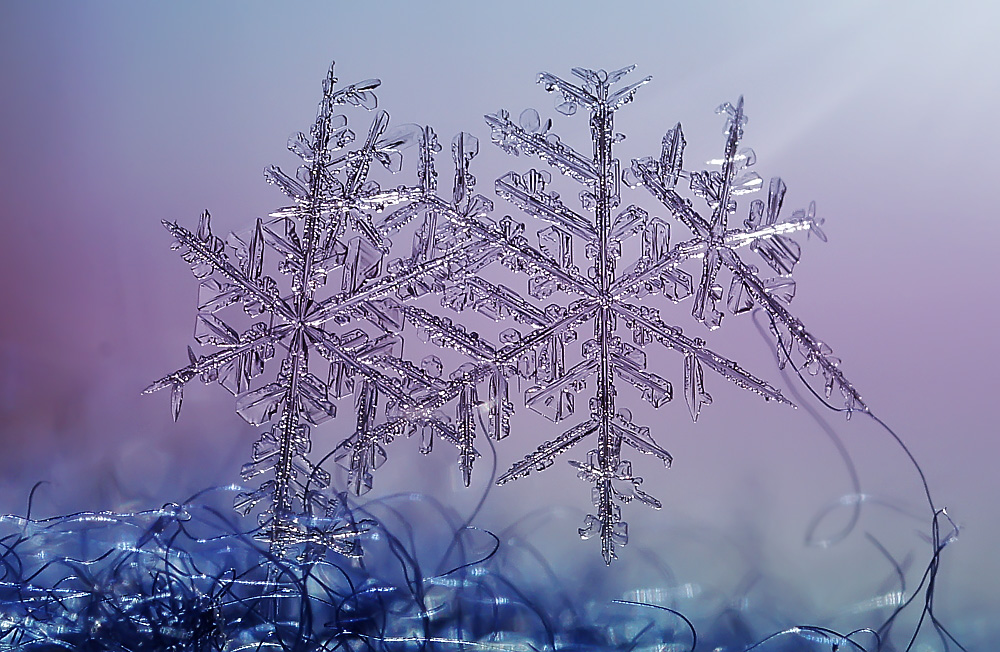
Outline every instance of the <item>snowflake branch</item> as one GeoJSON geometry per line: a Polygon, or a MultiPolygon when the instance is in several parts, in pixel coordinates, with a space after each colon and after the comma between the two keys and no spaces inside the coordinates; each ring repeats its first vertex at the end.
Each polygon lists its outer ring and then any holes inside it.
{"type": "Polygon", "coordinates": [[[460,227],[467,229],[481,240],[504,248],[532,269],[544,271],[557,281],[565,289],[589,296],[597,297],[597,290],[593,281],[563,269],[550,258],[527,244],[521,236],[511,237],[494,224],[484,224],[474,217],[456,212],[451,205],[435,197],[428,199],[445,217],[460,227]]]}
{"type": "Polygon", "coordinates": [[[858,392],[843,374],[838,365],[839,361],[832,360],[827,346],[806,331],[803,323],[791,314],[785,306],[765,289],[743,261],[732,250],[722,249],[722,260],[745,285],[747,292],[767,312],[771,319],[783,325],[794,340],[807,351],[807,364],[815,363],[819,365],[827,382],[827,397],[834,383],[843,391],[849,410],[858,408],[865,413],[869,409],[858,392]]]}
{"type": "Polygon", "coordinates": [[[515,463],[502,475],[495,481],[498,486],[528,475],[533,471],[541,471],[552,465],[555,457],[565,452],[596,431],[599,424],[593,420],[589,420],[570,429],[554,440],[546,441],[533,452],[520,461],[515,463]]]}
{"type": "Polygon", "coordinates": [[[262,304],[266,311],[275,313],[289,321],[294,321],[294,310],[279,297],[266,291],[226,259],[225,254],[219,251],[212,251],[205,241],[176,223],[163,220],[162,225],[176,238],[178,246],[188,247],[188,252],[184,258],[190,262],[199,262],[210,266],[213,271],[220,274],[235,284],[262,304]]]}
{"type": "Polygon", "coordinates": [[[535,156],[578,182],[590,185],[596,182],[598,173],[593,161],[562,142],[556,137],[549,135],[544,132],[530,133],[511,121],[507,112],[502,110],[494,114],[484,115],[486,122],[492,129],[493,142],[510,153],[523,153],[535,156]]]}
{"type": "Polygon", "coordinates": [[[558,199],[544,192],[544,186],[532,189],[531,174],[529,170],[527,181],[513,171],[495,181],[497,195],[519,206],[525,213],[560,226],[586,241],[591,241],[597,238],[597,233],[590,221],[570,209],[558,199]]]}
{"type": "Polygon", "coordinates": [[[461,247],[454,248],[447,253],[406,269],[403,273],[387,274],[377,281],[356,291],[342,292],[332,296],[314,306],[307,316],[309,326],[318,327],[369,302],[392,294],[397,288],[410,282],[429,275],[462,260],[473,258],[476,251],[486,249],[490,246],[477,241],[473,241],[461,247]]]}
{"type": "Polygon", "coordinates": [[[703,342],[684,336],[679,329],[667,325],[657,316],[655,311],[636,307],[629,304],[622,303],[615,305],[615,311],[624,318],[633,329],[637,327],[670,348],[691,356],[740,387],[754,392],[768,400],[785,404],[795,407],[793,403],[784,397],[779,390],[750,374],[738,366],[735,362],[717,354],[703,346],[703,342]]]}
{"type": "Polygon", "coordinates": [[[672,215],[683,223],[696,237],[708,239],[711,232],[711,225],[694,210],[689,200],[682,198],[673,188],[666,185],[652,165],[646,164],[642,161],[633,159],[632,164],[632,171],[642,180],[642,185],[670,211],[672,215]]]}
{"type": "Polygon", "coordinates": [[[189,348],[191,364],[175,371],[151,384],[143,390],[142,394],[149,394],[168,387],[172,387],[172,414],[174,421],[178,418],[182,402],[182,386],[197,376],[208,377],[221,368],[243,355],[263,349],[282,339],[290,330],[291,326],[279,326],[271,329],[260,331],[254,330],[248,331],[250,339],[203,357],[196,358],[189,348]]]}
{"type": "Polygon", "coordinates": [[[382,392],[386,394],[401,405],[409,405],[411,401],[408,393],[403,390],[398,381],[373,369],[370,365],[365,363],[362,357],[343,350],[330,334],[320,329],[309,329],[309,335],[319,353],[328,359],[342,364],[372,383],[382,392]]]}

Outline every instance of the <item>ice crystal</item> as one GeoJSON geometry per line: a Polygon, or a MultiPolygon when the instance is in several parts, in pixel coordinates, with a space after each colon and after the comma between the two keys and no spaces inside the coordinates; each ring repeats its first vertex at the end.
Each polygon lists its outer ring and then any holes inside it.
{"type": "MultiPolygon", "coordinates": [[[[740,148],[746,118],[742,100],[718,108],[727,120],[721,170],[692,171],[684,167],[685,138],[679,123],[664,135],[660,157],[635,160],[623,175],[613,147],[625,137],[614,131],[614,114],[632,100],[649,78],[616,87],[634,67],[613,71],[574,69],[577,85],[543,72],[538,81],[560,98],[556,109],[565,115],[588,112],[593,155],[582,153],[561,140],[532,108],[522,112],[516,123],[505,110],[486,117],[495,144],[510,154],[533,156],[583,187],[578,196],[583,213],[575,211],[550,189],[551,173],[544,171],[511,172],[497,181],[497,193],[531,217],[551,224],[537,232],[538,249],[530,248],[524,236],[514,245],[516,264],[529,274],[528,294],[541,301],[550,296],[573,297],[563,305],[548,306],[528,338],[544,333],[548,339],[535,367],[515,366],[511,370],[534,383],[525,393],[526,405],[557,423],[574,415],[577,394],[594,378],[586,418],[540,446],[499,478],[499,485],[552,465],[554,458],[586,439],[595,441],[584,462],[574,461],[579,478],[591,484],[595,514],[588,514],[579,535],[599,538],[607,564],[616,557],[616,547],[627,543],[627,528],[618,506],[634,499],[658,509],[662,504],[639,488],[642,482],[622,454],[623,445],[671,464],[671,456],[655,442],[647,426],[634,422],[630,410],[620,406],[619,390],[630,385],[655,409],[673,399],[673,384],[661,375],[669,370],[651,364],[656,347],[663,347],[683,357],[683,396],[693,421],[712,399],[705,386],[705,369],[773,402],[790,403],[778,390],[664,319],[657,305],[691,300],[691,315],[711,330],[720,326],[724,313],[742,314],[756,307],[765,312],[778,339],[779,359],[822,375],[827,397],[838,388],[848,411],[865,407],[826,346],[814,338],[786,308],[795,290],[789,277],[800,256],[799,246],[788,234],[805,230],[823,238],[812,206],[785,219],[780,215],[786,185],[777,177],[770,182],[767,202],[753,201],[742,227],[731,228],[728,221],[737,211],[736,197],[758,190],[763,181],[748,168],[756,161],[752,150],[740,148]],[[645,187],[673,219],[669,223],[633,203],[621,209],[622,181],[632,187],[645,187]],[[775,275],[766,279],[736,251],[744,246],[758,254],[775,275]],[[678,193],[682,179],[709,208],[704,215],[678,193]],[[567,362],[567,346],[588,328],[575,365],[567,362]],[[690,232],[689,238],[671,243],[671,227],[680,225],[690,232]],[[585,274],[575,262],[581,245],[589,264],[585,274]],[[698,280],[684,268],[700,263],[698,280]],[[721,283],[723,271],[729,276],[728,295],[721,283]],[[523,264],[529,260],[545,260],[545,264],[523,264]]],[[[500,403],[505,397],[493,395],[490,403],[500,403]]]]}
{"type": "MultiPolygon", "coordinates": [[[[173,417],[178,418],[184,385],[195,377],[220,384],[236,396],[237,413],[254,426],[269,425],[254,445],[252,460],[241,469],[245,481],[260,475],[270,476],[256,489],[237,496],[235,509],[247,515],[263,501],[268,505],[260,516],[266,538],[277,553],[301,542],[329,545],[349,538],[351,531],[314,531],[315,519],[329,517],[338,507],[327,490],[331,483],[330,473],[310,462],[311,428],[337,415],[335,400],[361,386],[358,413],[359,431],[363,429],[373,387],[402,401],[406,390],[399,378],[384,374],[377,361],[402,345],[391,326],[399,315],[381,300],[379,288],[362,287],[379,273],[385,240],[371,218],[385,207],[406,202],[418,189],[403,187],[386,190],[368,176],[374,163],[396,172],[401,166],[400,151],[413,142],[420,130],[414,124],[388,129],[389,117],[383,110],[376,113],[359,148],[350,149],[356,137],[341,109],[352,106],[375,111],[377,78],[337,89],[332,66],[317,117],[308,135],[300,133],[291,138],[287,147],[304,161],[293,178],[274,166],[265,171],[265,177],[295,202],[261,220],[245,235],[232,234],[226,244],[212,233],[209,212],[203,213],[196,233],[169,221],[164,223],[201,284],[195,339],[219,350],[199,357],[189,348],[190,364],[152,384],[146,393],[170,387],[173,417]],[[289,279],[290,291],[282,293],[276,279],[264,273],[265,251],[276,253],[278,272],[289,279]],[[242,329],[238,312],[223,319],[218,313],[237,303],[252,322],[242,329]],[[327,328],[364,317],[375,330],[327,328]],[[317,293],[335,274],[338,293],[321,301],[317,293]],[[270,383],[260,379],[273,358],[281,359],[270,383]]],[[[425,375],[414,370],[417,381],[425,375]]],[[[372,454],[358,447],[357,454],[372,454]]]]}
{"type": "Polygon", "coordinates": [[[582,108],[590,117],[592,156],[565,144],[533,108],[523,111],[516,123],[505,110],[486,117],[494,143],[509,153],[533,156],[582,187],[579,212],[562,201],[548,170],[511,172],[496,181],[496,193],[544,225],[529,239],[527,226],[507,216],[495,218],[493,202],[476,193],[470,162],[480,152],[477,138],[460,132],[449,148],[455,171],[450,193],[439,191],[435,161],[442,148],[432,128],[407,125],[389,129],[387,113],[378,111],[359,147],[340,108],[350,105],[375,111],[374,79],[336,90],[332,68],[312,131],[292,137],[288,148],[304,161],[294,178],[272,166],[264,175],[295,202],[225,243],[212,234],[207,211],[196,232],[165,222],[202,285],[195,339],[219,350],[200,357],[189,350],[190,364],[151,385],[146,392],[170,387],[176,419],[184,385],[193,378],[220,383],[236,396],[237,412],[252,425],[267,425],[242,473],[245,481],[266,473],[267,481],[236,499],[237,510],[248,514],[265,501],[260,518],[273,549],[280,553],[300,542],[346,545],[351,531],[324,532],[309,524],[335,511],[330,472],[310,462],[311,427],[333,418],[349,399],[354,401],[354,428],[331,452],[355,495],[371,489],[374,471],[387,459],[386,446],[399,436],[416,436],[425,454],[442,438],[456,447],[463,484],[470,485],[480,434],[499,441],[508,435],[517,406],[511,394],[523,385],[523,405],[554,423],[572,422],[497,479],[499,485],[552,465],[555,457],[587,439],[594,442],[584,461],[571,462],[591,488],[595,512],[586,517],[580,536],[599,538],[607,564],[628,540],[620,505],[635,500],[659,509],[622,453],[623,445],[670,464],[671,457],[617,397],[627,391],[657,409],[673,399],[673,384],[663,376],[671,370],[652,363],[660,346],[681,355],[684,397],[692,419],[712,400],[706,389],[705,369],[771,401],[789,403],[780,391],[662,318],[659,307],[690,300],[692,317],[714,330],[724,315],[763,309],[778,340],[779,359],[821,376],[828,392],[840,390],[848,410],[865,408],[825,347],[786,308],[795,290],[789,276],[801,253],[789,234],[804,230],[822,236],[812,206],[785,219],[779,214],[786,188],[780,179],[771,180],[767,202],[753,201],[742,227],[730,227],[738,196],[758,190],[762,180],[750,170],[754,153],[740,147],[745,119],[742,101],[721,107],[727,126],[721,170],[692,171],[684,167],[685,140],[679,124],[665,134],[660,157],[637,160],[623,173],[613,147],[625,137],[614,132],[614,116],[650,78],[614,89],[633,68],[612,72],[573,69],[578,85],[543,72],[538,81],[561,98],[557,110],[570,116],[582,108]],[[372,169],[403,170],[402,149],[416,146],[415,183],[383,190],[372,169]],[[622,183],[647,189],[666,209],[670,222],[632,203],[620,210],[622,183]],[[736,252],[742,247],[758,254],[775,275],[766,279],[736,252]],[[682,180],[709,206],[704,215],[678,193],[682,180]],[[265,254],[288,283],[287,292],[266,272],[265,254]],[[427,344],[402,350],[407,328],[427,344]],[[671,225],[690,230],[691,238],[671,243],[671,225]],[[586,416],[578,418],[577,395],[588,396],[586,416]],[[685,268],[701,266],[698,280],[685,268]]]}

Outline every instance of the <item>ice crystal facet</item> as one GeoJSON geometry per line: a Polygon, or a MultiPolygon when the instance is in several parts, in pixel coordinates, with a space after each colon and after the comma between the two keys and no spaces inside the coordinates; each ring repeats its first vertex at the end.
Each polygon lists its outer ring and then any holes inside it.
{"type": "Polygon", "coordinates": [[[448,151],[455,171],[449,191],[439,189],[436,161],[442,149],[432,128],[405,125],[389,129],[388,115],[379,110],[359,143],[340,110],[349,105],[375,111],[375,79],[336,90],[332,68],[312,131],[292,137],[288,146],[304,163],[293,177],[272,166],[264,175],[294,202],[224,243],[212,234],[207,212],[195,232],[165,222],[202,285],[195,339],[218,350],[200,358],[189,350],[190,364],[149,386],[147,392],[170,387],[175,419],[187,381],[219,382],[236,396],[237,412],[252,425],[267,425],[242,473],[245,480],[266,474],[264,484],[236,499],[237,510],[248,514],[264,501],[261,519],[273,549],[280,552],[299,542],[344,541],[351,532],[313,532],[308,517],[333,513],[330,472],[309,462],[310,428],[336,416],[355,427],[331,452],[354,494],[367,492],[391,442],[401,436],[416,437],[424,454],[442,439],[458,448],[458,464],[464,484],[470,485],[480,434],[498,441],[510,434],[519,403],[557,425],[556,434],[497,479],[499,485],[551,466],[556,457],[585,440],[593,442],[584,461],[573,461],[578,477],[591,484],[594,509],[580,530],[582,538],[598,537],[607,564],[628,540],[620,506],[634,499],[658,509],[662,503],[645,492],[622,448],[631,448],[669,465],[672,459],[624,404],[634,398],[658,409],[674,399],[674,386],[657,357],[661,347],[679,354],[684,400],[694,421],[709,402],[705,369],[771,401],[789,403],[780,391],[661,317],[661,309],[689,300],[693,318],[713,330],[725,315],[763,309],[778,340],[779,358],[820,376],[828,394],[839,389],[849,410],[865,408],[826,346],[811,336],[787,308],[795,288],[789,276],[801,253],[789,234],[804,230],[823,237],[811,206],[785,220],[780,213],[786,187],[780,179],[771,180],[767,201],[753,201],[741,227],[730,226],[739,196],[760,189],[752,151],[740,148],[744,123],[743,103],[722,106],[727,125],[721,170],[691,171],[684,164],[685,139],[679,123],[665,134],[660,157],[635,160],[624,172],[613,147],[625,137],[614,131],[614,116],[650,78],[622,84],[631,67],[612,72],[574,69],[577,85],[543,72],[538,81],[559,96],[558,112],[589,114],[592,154],[584,154],[562,141],[532,108],[515,120],[505,110],[486,117],[494,143],[510,154],[534,156],[570,181],[555,180],[547,169],[508,173],[495,181],[496,193],[543,226],[532,229],[508,216],[496,217],[492,202],[476,192],[469,164],[479,153],[479,140],[467,132],[456,135],[448,151]],[[415,183],[383,189],[372,169],[403,170],[402,149],[416,147],[415,183]],[[667,210],[667,220],[633,203],[622,208],[623,182],[627,189],[643,187],[667,210]],[[756,252],[775,276],[765,279],[737,250],[756,252]],[[561,183],[580,184],[578,209],[554,190],[561,183]],[[709,208],[704,214],[678,192],[684,182],[709,208]],[[402,351],[407,331],[425,342],[402,351]],[[672,243],[672,229],[690,231],[690,237],[672,243]],[[266,270],[288,279],[286,292],[266,270]],[[353,419],[339,413],[354,402],[353,419]]]}

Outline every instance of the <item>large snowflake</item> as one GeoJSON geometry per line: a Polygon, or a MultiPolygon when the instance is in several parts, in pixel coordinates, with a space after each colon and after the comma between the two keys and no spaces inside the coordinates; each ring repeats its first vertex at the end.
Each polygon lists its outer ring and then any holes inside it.
{"type": "MultiPolygon", "coordinates": [[[[356,394],[357,433],[344,443],[356,494],[371,486],[369,470],[384,454],[378,443],[392,438],[404,423],[397,417],[375,429],[374,412],[380,396],[389,397],[397,413],[407,415],[412,425],[428,394],[441,393],[442,383],[426,372],[399,359],[402,341],[396,334],[402,325],[399,307],[384,296],[407,283],[405,275],[380,276],[383,254],[387,249],[386,224],[375,220],[388,207],[426,196],[428,170],[421,186],[384,189],[371,176],[373,164],[397,173],[402,167],[400,151],[419,140],[433,140],[432,132],[409,124],[389,130],[389,115],[377,111],[359,148],[342,109],[352,106],[375,110],[375,78],[339,89],[331,67],[316,120],[309,134],[298,133],[289,142],[289,148],[303,160],[294,177],[273,166],[264,175],[295,202],[292,206],[278,210],[244,234],[231,234],[226,244],[212,233],[208,211],[203,214],[195,233],[169,221],[164,223],[201,284],[195,339],[218,350],[200,357],[189,348],[190,364],[151,384],[146,393],[171,387],[173,418],[180,412],[184,384],[197,377],[207,383],[216,381],[236,396],[238,414],[253,425],[270,424],[253,447],[253,458],[241,471],[245,481],[260,475],[269,476],[258,488],[238,496],[235,508],[246,515],[264,503],[261,514],[262,534],[277,554],[302,541],[347,549],[354,527],[316,529],[317,518],[331,518],[338,506],[330,494],[331,474],[309,461],[312,428],[337,415],[335,400],[356,394]],[[274,252],[277,274],[287,277],[291,289],[282,293],[275,278],[265,274],[265,251],[274,252]],[[277,372],[266,378],[266,362],[278,357],[277,372]],[[243,307],[222,319],[219,314],[232,305],[243,307]]],[[[425,274],[447,263],[449,257],[441,257],[411,272],[425,274]]],[[[443,422],[437,429],[458,441],[443,422]]],[[[434,427],[432,413],[424,421],[434,427]]]]}
{"type": "Polygon", "coordinates": [[[827,350],[785,307],[795,290],[789,277],[800,250],[787,234],[805,229],[821,235],[811,207],[782,222],[779,215],[785,188],[779,178],[771,181],[768,201],[753,201],[742,229],[728,226],[739,195],[756,190],[762,181],[747,169],[753,162],[752,152],[738,148],[745,119],[741,102],[723,107],[728,124],[721,171],[693,172],[683,169],[684,139],[679,124],[666,134],[660,158],[636,160],[624,176],[614,152],[613,116],[649,79],[612,91],[631,68],[611,73],[577,69],[578,86],[543,72],[539,80],[562,97],[558,110],[571,115],[581,106],[590,114],[592,157],[565,145],[530,108],[514,123],[505,111],[487,117],[495,142],[510,153],[533,155],[583,187],[580,213],[561,202],[548,171],[511,172],[496,182],[497,194],[548,225],[535,232],[537,247],[515,219],[492,217],[493,203],[475,192],[469,164],[478,153],[478,139],[462,132],[450,143],[455,172],[450,194],[439,193],[434,159],[441,148],[432,128],[406,125],[389,130],[387,113],[377,111],[363,142],[355,143],[341,107],[375,108],[375,79],[336,90],[332,68],[311,134],[296,134],[288,145],[304,162],[294,177],[270,167],[264,175],[294,201],[226,244],[212,234],[207,212],[195,233],[165,222],[202,285],[195,339],[218,350],[200,357],[189,351],[190,364],[149,386],[147,392],[171,387],[174,417],[180,409],[183,385],[194,378],[222,384],[237,397],[237,413],[254,425],[268,424],[242,473],[245,480],[264,474],[266,481],[237,499],[236,509],[249,514],[263,501],[262,531],[277,553],[303,541],[346,548],[357,528],[314,525],[337,511],[329,472],[310,462],[311,428],[337,415],[337,403],[354,401],[353,427],[332,452],[355,495],[371,489],[374,471],[386,460],[386,446],[401,435],[417,436],[424,454],[441,438],[456,446],[463,483],[470,485],[480,433],[499,441],[511,432],[515,409],[511,384],[524,385],[524,405],[553,422],[577,421],[499,477],[499,485],[551,465],[556,456],[586,439],[594,442],[585,461],[571,462],[591,485],[596,514],[587,515],[581,537],[599,537],[608,564],[628,537],[619,505],[635,499],[658,508],[622,455],[623,444],[669,464],[672,458],[620,403],[619,390],[633,392],[656,409],[673,398],[673,387],[646,353],[658,345],[681,354],[685,398],[693,420],[711,399],[704,386],[705,368],[772,401],[788,403],[778,390],[662,319],[654,301],[693,301],[692,315],[711,329],[719,326],[724,310],[738,314],[757,306],[765,311],[778,340],[779,358],[822,375],[828,393],[838,387],[851,410],[864,407],[827,350]],[[671,244],[669,223],[632,204],[619,211],[622,177],[632,186],[644,186],[692,236],[671,244]],[[415,183],[383,190],[372,169],[402,170],[401,150],[416,145],[415,183]],[[736,252],[743,246],[759,254],[776,275],[766,280],[736,252]],[[705,217],[676,192],[683,178],[711,210],[705,217]],[[403,348],[403,333],[412,327],[426,344],[403,348]],[[265,251],[276,274],[288,278],[287,292],[266,272],[265,251]],[[585,417],[576,417],[578,395],[590,396],[585,417]],[[720,280],[731,277],[726,305],[720,280]],[[685,267],[701,267],[697,280],[685,267]]]}
{"type": "MultiPolygon", "coordinates": [[[[511,172],[496,181],[497,194],[549,226],[537,231],[537,249],[510,218],[469,227],[504,250],[500,257],[511,271],[528,274],[527,298],[506,287],[484,284],[479,266],[450,286],[445,293],[462,297],[458,308],[468,305],[494,316],[508,315],[530,327],[524,332],[505,330],[498,346],[463,349],[479,365],[496,370],[486,402],[493,425],[510,411],[506,378],[516,374],[529,382],[524,404],[557,423],[574,416],[578,393],[589,392],[587,416],[516,463],[497,480],[499,485],[552,465],[554,458],[586,439],[593,442],[585,461],[573,461],[580,478],[590,483],[596,513],[588,514],[579,535],[600,538],[603,557],[609,564],[628,535],[618,504],[636,499],[657,509],[661,503],[640,489],[641,480],[622,456],[623,445],[670,463],[671,456],[653,440],[648,427],[636,423],[618,398],[621,387],[631,387],[655,409],[673,399],[673,386],[651,362],[655,347],[663,347],[683,358],[683,392],[692,420],[711,399],[704,386],[706,369],[770,401],[789,403],[780,391],[663,319],[655,302],[660,296],[669,304],[691,299],[691,315],[710,329],[720,326],[724,309],[736,315],[758,307],[769,317],[780,359],[821,378],[828,398],[835,388],[842,394],[847,411],[865,408],[859,396],[843,376],[828,347],[813,337],[786,307],[795,292],[790,276],[801,252],[789,233],[806,230],[823,238],[812,205],[784,220],[780,214],[786,185],[777,177],[770,182],[767,201],[753,200],[744,224],[734,229],[728,222],[738,209],[734,198],[757,190],[763,183],[749,168],[755,160],[752,150],[740,148],[745,118],[742,100],[718,108],[726,117],[725,145],[719,171],[687,171],[682,163],[685,143],[680,123],[664,135],[660,157],[636,160],[624,175],[613,149],[625,136],[614,132],[614,116],[650,78],[614,89],[633,67],[611,72],[573,69],[578,85],[543,72],[538,81],[561,98],[556,110],[572,116],[582,107],[589,114],[592,154],[581,153],[562,141],[532,108],[522,112],[516,124],[505,110],[486,117],[495,143],[512,155],[532,155],[582,187],[578,213],[550,189],[552,175],[543,171],[511,172]],[[633,204],[621,209],[621,180],[634,187],[644,186],[691,236],[672,245],[670,224],[633,204]],[[677,192],[681,179],[709,206],[705,216],[677,192]],[[766,279],[736,251],[744,247],[759,255],[773,275],[766,279]],[[584,333],[578,355],[569,363],[568,345],[584,333]],[[563,300],[533,311],[529,297],[536,301],[563,300]],[[577,264],[581,251],[588,262],[585,274],[577,264]],[[720,283],[727,274],[728,294],[720,283]]],[[[443,344],[461,341],[462,329],[425,318],[443,344]]]]}

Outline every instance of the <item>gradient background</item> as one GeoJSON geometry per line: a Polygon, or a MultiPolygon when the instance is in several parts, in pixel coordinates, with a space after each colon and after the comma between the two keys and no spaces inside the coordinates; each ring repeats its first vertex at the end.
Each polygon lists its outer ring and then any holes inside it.
{"type": "MultiPolygon", "coordinates": [[[[721,122],[712,109],[744,93],[750,118],[745,143],[757,151],[760,176],[781,175],[789,185],[786,211],[816,199],[830,243],[805,242],[794,311],[830,345],[874,411],[899,431],[922,464],[938,500],[966,530],[945,557],[937,608],[972,650],[1000,631],[988,616],[1000,612],[996,542],[1000,535],[997,403],[997,180],[1000,10],[991,3],[858,2],[816,3],[781,2],[627,3],[612,12],[601,2],[525,3],[35,3],[6,1],[0,7],[0,439],[0,508],[20,511],[35,480],[53,481],[38,499],[41,512],[156,505],[235,478],[254,434],[233,412],[231,397],[218,387],[191,386],[180,423],[170,423],[167,395],[139,396],[143,386],[185,362],[197,285],[170,245],[161,218],[193,226],[201,209],[211,208],[217,234],[241,228],[286,200],[260,176],[266,164],[295,165],[283,146],[289,134],[311,125],[325,70],[335,58],[343,82],[381,77],[380,102],[399,121],[433,124],[444,141],[460,129],[479,135],[483,151],[475,170],[484,194],[504,170],[525,168],[491,146],[481,115],[504,107],[515,113],[528,105],[552,115],[551,100],[532,82],[540,69],[567,77],[572,66],[615,68],[634,63],[655,79],[621,115],[622,158],[658,153],[663,130],[683,120],[692,164],[721,152],[721,122]]],[[[630,507],[634,549],[649,548],[670,561],[679,581],[709,586],[722,558],[741,557],[741,569],[759,572],[789,598],[772,622],[784,626],[821,614],[846,614],[890,573],[860,532],[833,550],[805,549],[802,535],[817,510],[850,488],[831,442],[803,410],[785,411],[713,385],[716,402],[693,428],[682,414],[659,439],[675,456],[675,468],[646,482],[667,506],[655,515],[630,507]]],[[[481,523],[497,529],[516,520],[532,502],[560,507],[550,524],[521,524],[543,550],[559,550],[587,506],[586,489],[564,467],[492,494],[481,523]]],[[[860,466],[865,490],[921,509],[917,478],[887,437],[866,420],[829,417],[860,466]]],[[[453,498],[427,478],[452,456],[412,462],[412,449],[396,451],[399,488],[435,491],[462,507],[475,501],[466,493],[453,498]]],[[[912,533],[926,524],[873,511],[865,525],[914,548],[922,565],[927,552],[912,533]]],[[[750,347],[751,369],[768,369],[767,350],[745,322],[723,353],[750,347]]],[[[596,547],[568,542],[567,573],[598,560],[596,547]]],[[[519,458],[534,444],[522,441],[501,451],[501,465],[519,458]]],[[[585,128],[579,121],[562,135],[578,145],[585,128]]],[[[628,577],[627,559],[616,575],[628,577]]]]}

